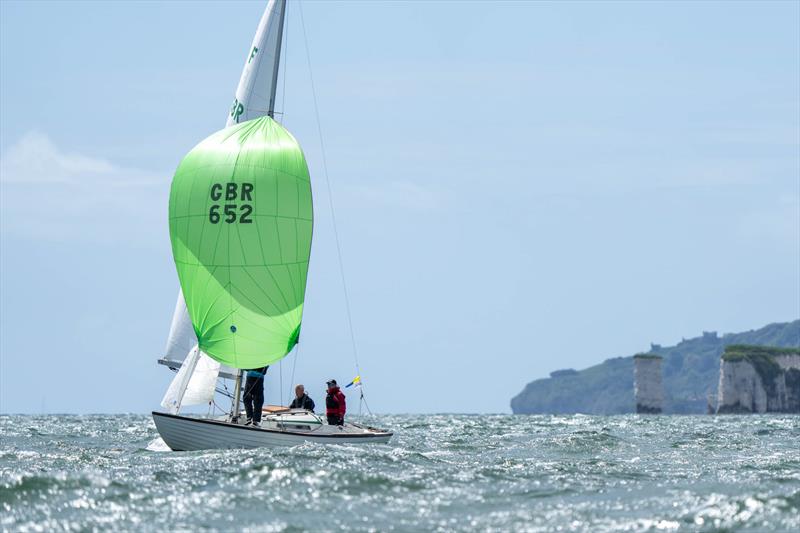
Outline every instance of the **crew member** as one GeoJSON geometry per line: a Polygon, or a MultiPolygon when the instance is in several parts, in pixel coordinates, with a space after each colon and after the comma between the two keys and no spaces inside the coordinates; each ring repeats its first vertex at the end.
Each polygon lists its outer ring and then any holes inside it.
{"type": "Polygon", "coordinates": [[[267,366],[261,368],[246,370],[246,380],[243,397],[247,419],[244,425],[260,426],[262,414],[262,408],[264,401],[264,377],[269,367],[267,366]]]}
{"type": "Polygon", "coordinates": [[[314,411],[315,405],[314,401],[305,393],[304,385],[298,384],[295,388],[295,392],[296,396],[291,403],[289,407],[291,409],[305,409],[312,412],[314,411]]]}
{"type": "Polygon", "coordinates": [[[333,379],[327,382],[326,410],[327,420],[329,425],[343,425],[346,411],[346,405],[345,396],[341,391],[337,384],[336,380],[333,379]]]}

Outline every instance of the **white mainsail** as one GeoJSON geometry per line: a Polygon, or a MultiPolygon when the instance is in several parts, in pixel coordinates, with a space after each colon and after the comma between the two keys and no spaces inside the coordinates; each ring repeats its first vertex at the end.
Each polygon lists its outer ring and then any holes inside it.
{"type": "Polygon", "coordinates": [[[285,0],[270,0],[259,24],[249,51],[226,125],[227,126],[267,115],[272,116],[274,111],[286,2],[285,0]]]}
{"type": "MultiPolygon", "coordinates": [[[[244,68],[237,88],[235,98],[225,126],[267,115],[273,117],[283,30],[287,0],[269,0],[267,6],[258,26],[255,36],[246,56],[244,68]]],[[[190,319],[182,291],[179,291],[166,346],[165,365],[169,362],[179,363],[198,341],[190,319]]],[[[221,373],[235,376],[236,371],[227,367],[222,367],[221,373]]]]}

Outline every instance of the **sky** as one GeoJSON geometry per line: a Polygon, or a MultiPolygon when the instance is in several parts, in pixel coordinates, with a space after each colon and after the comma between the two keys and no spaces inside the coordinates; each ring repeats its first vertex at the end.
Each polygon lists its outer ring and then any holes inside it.
{"type": "MultiPolygon", "coordinates": [[[[369,408],[379,413],[510,412],[509,401],[526,383],[561,368],[581,368],[711,331],[738,332],[800,317],[800,5],[796,2],[308,2],[302,5],[312,70],[308,70],[299,6],[290,1],[286,33],[285,82],[278,95],[280,118],[305,149],[314,189],[315,229],[300,350],[270,371],[267,401],[287,400],[293,374],[320,403],[326,378],[350,381],[355,371],[310,80],[313,75],[362,379],[369,408]]],[[[173,374],[155,363],[162,356],[178,288],[167,224],[168,185],[179,160],[198,142],[223,126],[264,2],[20,2],[0,1],[0,412],[145,413],[157,408],[173,374]]]]}

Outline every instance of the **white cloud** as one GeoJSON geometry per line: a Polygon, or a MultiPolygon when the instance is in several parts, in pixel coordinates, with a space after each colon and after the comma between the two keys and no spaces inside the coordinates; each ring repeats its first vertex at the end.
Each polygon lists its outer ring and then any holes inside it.
{"type": "Polygon", "coordinates": [[[2,209],[0,223],[2,234],[47,239],[78,239],[82,241],[139,241],[141,236],[151,240],[154,230],[167,234],[166,218],[168,186],[170,173],[158,173],[120,166],[103,158],[73,152],[59,147],[46,135],[32,131],[7,148],[0,159],[0,205],[2,209]]]}
{"type": "Polygon", "coordinates": [[[38,132],[29,132],[7,150],[0,160],[0,179],[5,183],[41,184],[56,183],[79,185],[86,183],[105,183],[119,185],[140,185],[154,182],[158,178],[147,172],[119,167],[104,159],[65,151],[56,146],[49,137],[38,132]]]}

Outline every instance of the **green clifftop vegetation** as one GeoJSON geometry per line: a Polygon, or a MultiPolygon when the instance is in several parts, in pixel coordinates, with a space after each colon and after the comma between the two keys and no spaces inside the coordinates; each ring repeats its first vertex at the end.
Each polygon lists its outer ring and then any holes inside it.
{"type": "Polygon", "coordinates": [[[634,359],[653,359],[651,360],[660,359],[664,359],[660,356],[655,354],[649,353],[640,353],[633,356],[634,359]]]}
{"type": "MultiPolygon", "coordinates": [[[[662,356],[663,381],[665,392],[664,413],[706,413],[707,395],[716,392],[719,377],[720,357],[727,346],[732,346],[731,355],[736,353],[736,345],[755,345],[794,348],[800,347],[800,319],[787,323],[775,323],[756,330],[719,336],[714,332],[703,332],[702,336],[683,340],[675,346],[663,347],[653,343],[647,355],[662,356]]],[[[523,414],[564,414],[575,413],[598,414],[635,413],[633,386],[633,356],[613,358],[583,370],[555,371],[550,377],[531,382],[511,402],[512,412],[523,414]]]]}
{"type": "Polygon", "coordinates": [[[800,355],[800,348],[790,347],[786,348],[770,346],[765,346],[741,344],[733,344],[725,347],[722,359],[726,361],[734,361],[748,359],[755,357],[771,357],[787,355],[800,355]]]}
{"type": "Polygon", "coordinates": [[[782,371],[780,366],[775,359],[776,356],[792,355],[800,355],[800,348],[781,348],[769,346],[758,346],[742,344],[735,344],[726,346],[721,360],[731,362],[742,361],[746,361],[750,363],[761,378],[762,385],[770,395],[776,394],[775,387],[775,380],[782,371]]]}

